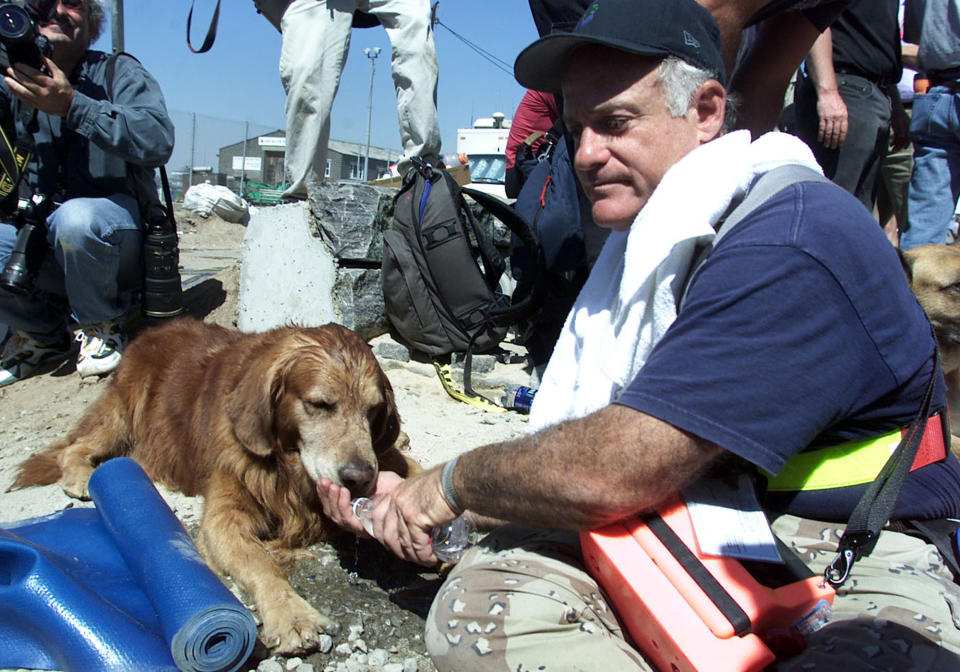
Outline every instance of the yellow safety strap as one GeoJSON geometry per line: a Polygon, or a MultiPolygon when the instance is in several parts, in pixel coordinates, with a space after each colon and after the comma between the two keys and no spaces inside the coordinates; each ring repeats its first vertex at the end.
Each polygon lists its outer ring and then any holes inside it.
{"type": "Polygon", "coordinates": [[[900,429],[872,439],[852,441],[798,454],[791,458],[776,476],[763,472],[768,482],[767,490],[773,492],[818,490],[859,485],[872,482],[877,476],[901,441],[900,429]]]}
{"type": "Polygon", "coordinates": [[[488,412],[501,413],[509,412],[504,408],[496,404],[485,397],[477,394],[469,394],[464,390],[458,389],[450,371],[448,364],[434,360],[433,364],[436,371],[446,392],[453,398],[488,412]]]}

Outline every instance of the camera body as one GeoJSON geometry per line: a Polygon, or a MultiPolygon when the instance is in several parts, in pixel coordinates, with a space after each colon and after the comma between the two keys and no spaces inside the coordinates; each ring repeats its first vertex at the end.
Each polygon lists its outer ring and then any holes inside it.
{"type": "Polygon", "coordinates": [[[18,63],[27,64],[39,70],[43,69],[41,55],[49,57],[52,53],[52,47],[46,37],[37,31],[37,24],[46,19],[56,4],[56,0],[32,0],[22,3],[11,0],[0,0],[0,64],[5,67],[18,63]]]}

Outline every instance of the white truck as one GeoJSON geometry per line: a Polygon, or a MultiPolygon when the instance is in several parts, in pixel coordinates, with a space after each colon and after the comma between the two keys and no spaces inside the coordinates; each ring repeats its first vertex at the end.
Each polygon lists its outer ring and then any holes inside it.
{"type": "Polygon", "coordinates": [[[459,162],[470,164],[471,187],[505,198],[504,186],[506,166],[505,152],[511,121],[502,113],[497,112],[490,117],[476,119],[472,128],[458,129],[457,144],[459,162]]]}

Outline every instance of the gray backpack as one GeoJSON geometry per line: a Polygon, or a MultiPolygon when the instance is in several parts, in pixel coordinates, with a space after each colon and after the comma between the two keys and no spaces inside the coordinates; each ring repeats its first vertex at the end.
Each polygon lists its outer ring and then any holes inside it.
{"type": "Polygon", "coordinates": [[[464,386],[469,393],[469,359],[472,353],[492,350],[503,340],[510,325],[531,314],[541,295],[536,294],[515,305],[498,287],[507,263],[463,199],[465,193],[522,239],[535,259],[540,256],[529,227],[508,204],[488,194],[459,186],[448,173],[415,160],[393,204],[393,216],[385,232],[382,265],[382,286],[387,315],[396,332],[413,348],[434,357],[463,352],[467,357],[464,386]]]}

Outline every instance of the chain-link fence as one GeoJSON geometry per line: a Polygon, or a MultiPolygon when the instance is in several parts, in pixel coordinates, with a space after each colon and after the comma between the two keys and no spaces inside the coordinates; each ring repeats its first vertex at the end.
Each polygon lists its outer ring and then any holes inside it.
{"type": "Polygon", "coordinates": [[[167,165],[174,201],[181,201],[186,190],[191,185],[206,181],[227,186],[239,194],[243,193],[250,182],[265,184],[277,184],[283,181],[283,152],[285,145],[282,140],[269,138],[282,136],[282,129],[251,121],[241,121],[210,116],[178,110],[169,110],[176,134],[173,153],[167,165]]]}

